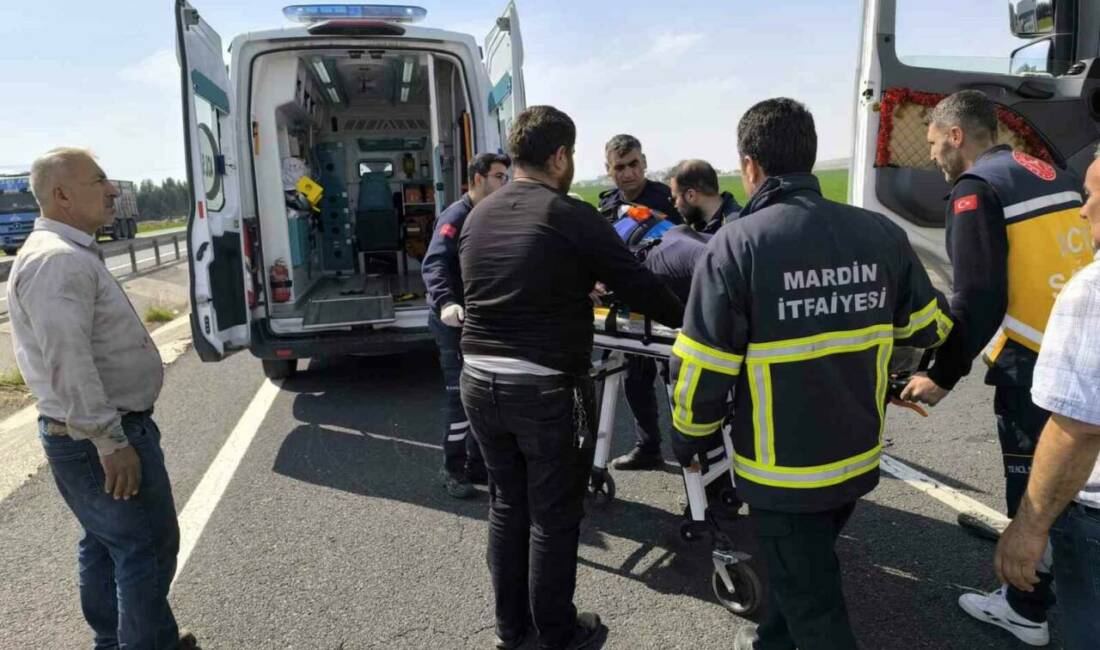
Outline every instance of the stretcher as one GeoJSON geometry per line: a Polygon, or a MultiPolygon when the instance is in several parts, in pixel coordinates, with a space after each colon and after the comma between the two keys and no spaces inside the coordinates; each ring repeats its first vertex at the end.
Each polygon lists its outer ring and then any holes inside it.
{"type": "MultiPolygon", "coordinates": [[[[593,366],[592,377],[597,388],[598,421],[593,465],[589,481],[589,492],[596,505],[605,505],[615,497],[615,482],[608,469],[619,394],[628,354],[652,357],[658,364],[670,405],[672,384],[669,372],[669,359],[677,332],[638,314],[630,314],[613,302],[609,307],[597,307],[594,311],[594,347],[601,352],[601,360],[593,366]]],[[[732,540],[709,509],[706,486],[727,473],[733,480],[733,451],[728,429],[722,427],[722,445],[707,453],[707,468],[705,473],[698,463],[681,469],[688,501],[687,519],[680,526],[681,539],[688,542],[710,540],[714,567],[711,579],[712,589],[719,602],[735,615],[749,615],[757,609],[761,600],[762,588],[759,578],[747,562],[752,556],[734,549],[732,540]]],[[[736,496],[727,490],[720,496],[727,505],[736,503],[736,496]]]]}

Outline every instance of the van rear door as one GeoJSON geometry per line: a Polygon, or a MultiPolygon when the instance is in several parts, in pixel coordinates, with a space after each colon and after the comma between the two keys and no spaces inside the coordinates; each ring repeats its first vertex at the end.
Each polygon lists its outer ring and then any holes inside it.
{"type": "Polygon", "coordinates": [[[496,19],[496,23],[485,39],[484,49],[485,63],[491,87],[488,103],[490,117],[495,118],[500,135],[500,142],[502,146],[507,142],[507,134],[516,116],[526,108],[525,89],[523,75],[523,50],[518,13],[513,2],[509,2],[502,15],[496,19]]]}
{"type": "Polygon", "coordinates": [[[865,0],[856,96],[851,179],[848,198],[853,204],[884,213],[906,229],[914,246],[943,274],[948,264],[944,241],[945,199],[951,188],[929,158],[924,117],[941,97],[963,89],[980,89],[1001,105],[1001,141],[1066,168],[1082,180],[1100,137],[1100,62],[1096,59],[1100,45],[1100,5],[1069,0],[975,0],[963,4],[953,0],[865,0]],[[992,43],[997,56],[943,56],[943,47],[972,52],[980,43],[992,43]]]}
{"type": "Polygon", "coordinates": [[[250,315],[245,292],[252,290],[244,283],[252,278],[245,270],[241,225],[242,221],[232,86],[229,81],[220,37],[185,0],[176,0],[178,59],[181,69],[183,116],[188,178],[193,195],[188,222],[188,251],[191,282],[191,322],[194,345],[202,361],[217,361],[237,350],[247,348],[250,341],[250,315]]]}

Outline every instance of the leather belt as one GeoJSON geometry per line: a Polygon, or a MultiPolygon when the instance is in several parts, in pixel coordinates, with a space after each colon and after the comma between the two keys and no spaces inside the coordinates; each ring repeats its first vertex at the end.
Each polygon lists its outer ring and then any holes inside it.
{"type": "Polygon", "coordinates": [[[577,378],[569,374],[542,375],[503,373],[493,373],[485,372],[467,365],[463,369],[463,373],[473,379],[493,385],[526,386],[541,388],[548,388],[571,387],[577,384],[577,378]]]}

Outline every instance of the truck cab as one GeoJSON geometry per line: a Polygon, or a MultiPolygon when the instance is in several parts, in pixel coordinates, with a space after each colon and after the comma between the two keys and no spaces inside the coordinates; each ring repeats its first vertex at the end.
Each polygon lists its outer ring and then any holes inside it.
{"type": "Polygon", "coordinates": [[[501,151],[510,124],[525,105],[519,18],[511,2],[491,27],[481,49],[473,36],[416,25],[427,13],[419,7],[371,5],[295,5],[283,10],[295,26],[237,36],[230,45],[231,59],[227,70],[221,38],[187,0],[176,0],[176,16],[188,177],[194,194],[188,223],[193,341],[201,359],[214,362],[245,348],[263,360],[265,374],[276,379],[294,372],[297,359],[347,354],[383,355],[431,344],[426,296],[419,269],[437,215],[467,189],[466,165],[477,153],[501,151]]]}
{"type": "MultiPolygon", "coordinates": [[[[949,285],[951,272],[945,245],[945,202],[951,188],[930,158],[926,137],[927,115],[942,97],[964,89],[980,89],[999,105],[999,142],[1051,163],[1082,180],[1100,140],[1100,3],[1077,0],[909,0],[864,0],[862,16],[861,47],[856,80],[850,203],[884,213],[903,228],[925,263],[949,285]]],[[[1085,226],[1062,234],[1062,244],[1076,251],[1090,244],[1085,226]]]]}
{"type": "Polygon", "coordinates": [[[31,190],[29,173],[9,175],[0,175],[0,250],[9,255],[15,255],[32,231],[36,219],[39,215],[39,207],[31,190]]]}

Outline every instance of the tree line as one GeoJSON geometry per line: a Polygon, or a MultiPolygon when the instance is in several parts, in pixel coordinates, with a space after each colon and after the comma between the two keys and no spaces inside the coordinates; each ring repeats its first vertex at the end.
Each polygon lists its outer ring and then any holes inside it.
{"type": "Polygon", "coordinates": [[[178,181],[172,178],[167,178],[158,185],[150,179],[142,180],[137,188],[137,196],[138,208],[141,220],[156,220],[185,217],[188,213],[191,200],[191,192],[187,181],[178,181]]]}

